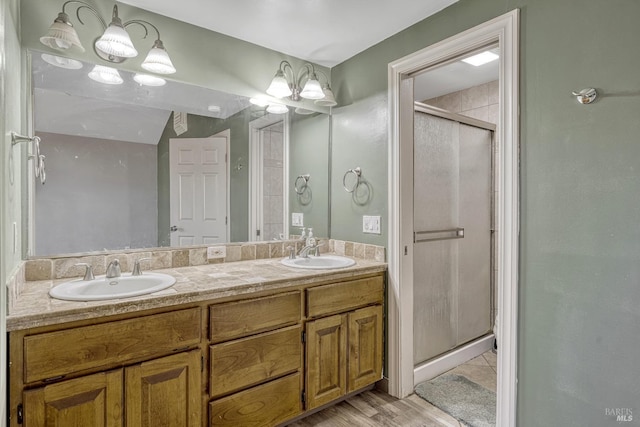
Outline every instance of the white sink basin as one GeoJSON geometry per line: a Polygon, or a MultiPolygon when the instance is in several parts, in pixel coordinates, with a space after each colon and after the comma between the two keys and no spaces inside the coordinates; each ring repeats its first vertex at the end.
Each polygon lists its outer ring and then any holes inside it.
{"type": "Polygon", "coordinates": [[[282,264],[289,267],[308,269],[332,269],[343,268],[355,265],[355,260],[345,257],[333,255],[322,255],[320,256],[310,256],[307,258],[298,257],[294,259],[285,258],[281,260],[282,264]]]}
{"type": "Polygon", "coordinates": [[[167,274],[146,272],[138,276],[124,275],[118,278],[106,279],[103,275],[91,281],[85,281],[81,279],[66,282],[52,288],[49,292],[51,297],[64,300],[79,301],[92,301],[125,298],[154,293],[172,286],[177,280],[173,277],[167,274]]]}

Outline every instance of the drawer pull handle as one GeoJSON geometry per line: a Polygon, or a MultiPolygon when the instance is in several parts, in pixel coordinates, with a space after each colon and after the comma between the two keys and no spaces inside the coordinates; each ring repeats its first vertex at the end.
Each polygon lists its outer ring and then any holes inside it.
{"type": "Polygon", "coordinates": [[[64,375],[61,375],[57,376],[49,378],[43,380],[43,382],[51,382],[59,380],[64,378],[66,376],[64,375]]]}

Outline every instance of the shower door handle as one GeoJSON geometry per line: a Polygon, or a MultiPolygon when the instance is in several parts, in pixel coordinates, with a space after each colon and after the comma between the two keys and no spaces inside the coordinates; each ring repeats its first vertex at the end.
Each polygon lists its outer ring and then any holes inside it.
{"type": "Polygon", "coordinates": [[[453,229],[434,230],[414,232],[414,243],[420,243],[425,242],[445,240],[456,239],[464,238],[464,228],[451,228],[453,229]]]}

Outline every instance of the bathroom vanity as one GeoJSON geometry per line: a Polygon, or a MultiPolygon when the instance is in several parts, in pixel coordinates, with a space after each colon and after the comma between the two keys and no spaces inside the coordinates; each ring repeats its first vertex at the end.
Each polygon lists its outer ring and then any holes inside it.
{"type": "MultiPolygon", "coordinates": [[[[28,315],[28,294],[17,297],[18,314],[8,316],[11,426],[81,425],[86,426],[274,426],[282,424],[372,385],[382,377],[384,276],[386,268],[384,263],[359,260],[354,267],[328,271],[292,270],[272,259],[164,270],[179,277],[173,291],[132,299],[88,303],[49,300],[42,310],[33,309],[28,315]],[[251,275],[239,281],[236,271],[251,275]]],[[[40,295],[32,303],[42,303],[47,297],[40,295]]]]}

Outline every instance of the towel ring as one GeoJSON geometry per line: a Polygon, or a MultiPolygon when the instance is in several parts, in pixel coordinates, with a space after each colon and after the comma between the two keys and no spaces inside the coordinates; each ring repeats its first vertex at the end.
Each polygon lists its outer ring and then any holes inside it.
{"type": "Polygon", "coordinates": [[[14,132],[11,132],[11,145],[14,146],[23,142],[28,142],[32,143],[32,154],[28,155],[28,159],[34,159],[34,171],[35,177],[40,179],[41,184],[45,184],[46,179],[45,164],[45,156],[40,153],[40,144],[41,140],[39,136],[29,137],[18,134],[14,132]]]}
{"type": "Polygon", "coordinates": [[[296,179],[294,185],[295,190],[298,195],[302,195],[307,186],[310,176],[309,174],[305,174],[303,175],[299,175],[296,179]],[[299,183],[301,179],[302,180],[301,184],[299,187],[299,183]]]}
{"type": "Polygon", "coordinates": [[[347,170],[347,171],[343,177],[343,187],[347,193],[352,193],[356,190],[360,183],[361,172],[361,168],[359,167],[354,168],[356,169],[351,169],[347,170]],[[347,177],[350,174],[354,174],[356,178],[356,181],[352,188],[347,187],[346,181],[347,177]]]}

